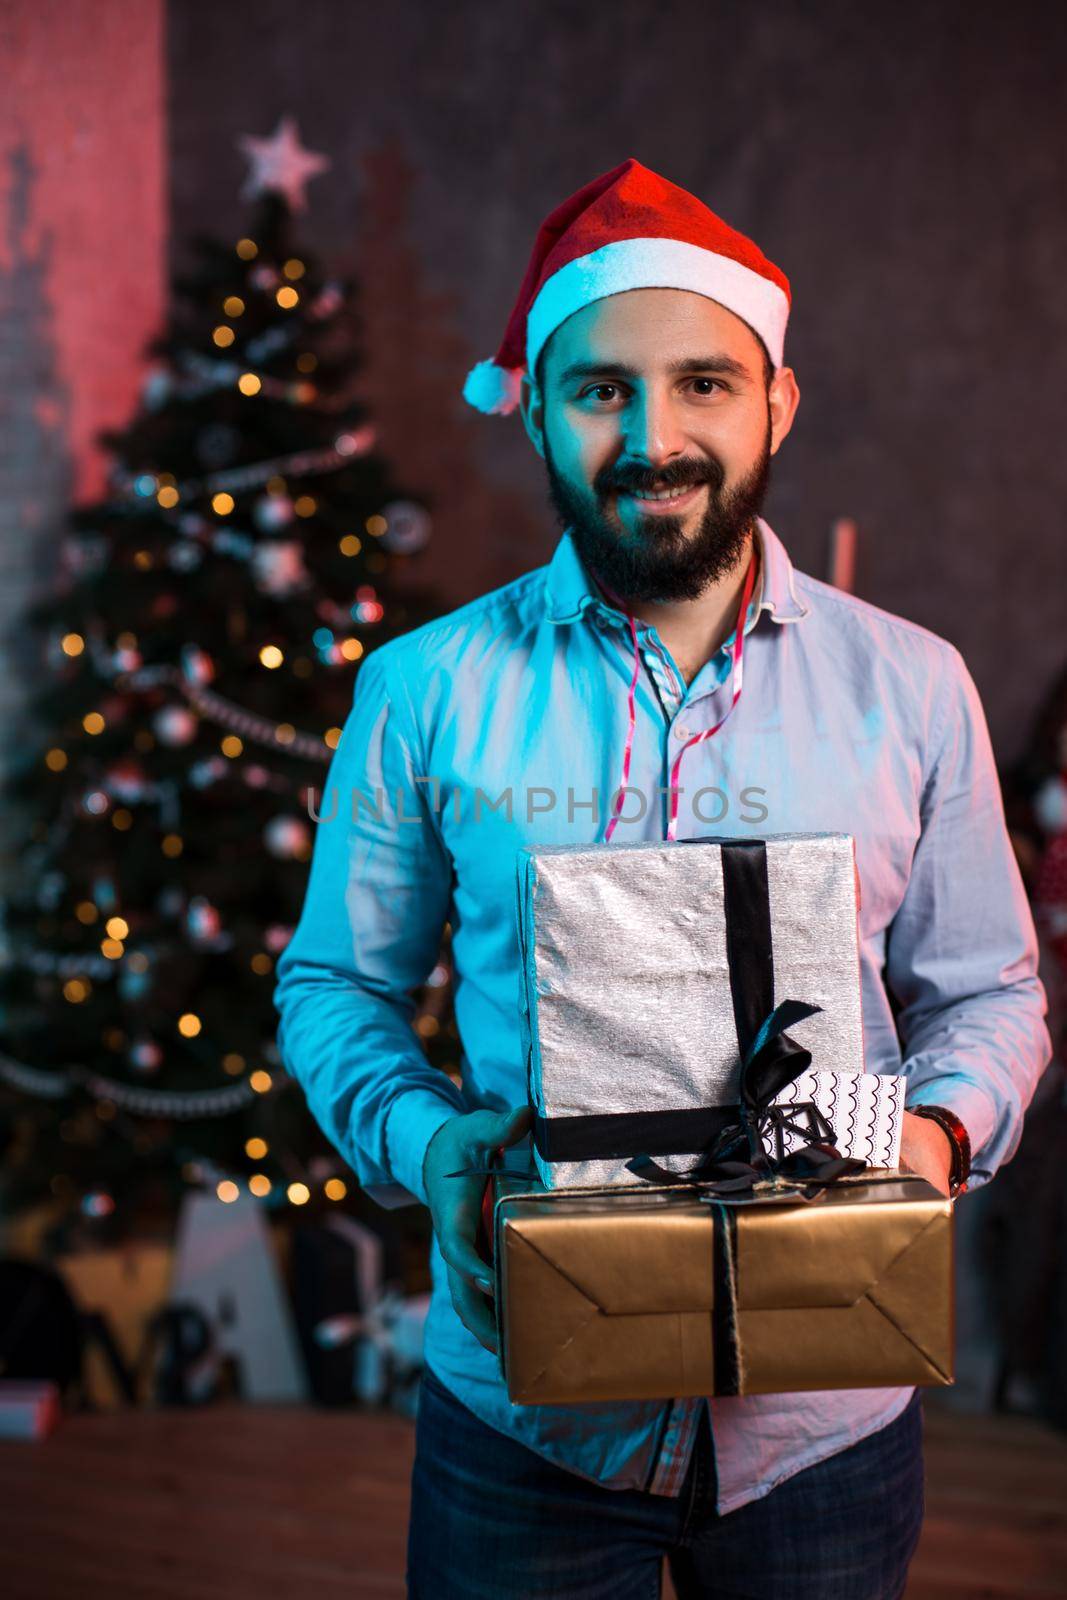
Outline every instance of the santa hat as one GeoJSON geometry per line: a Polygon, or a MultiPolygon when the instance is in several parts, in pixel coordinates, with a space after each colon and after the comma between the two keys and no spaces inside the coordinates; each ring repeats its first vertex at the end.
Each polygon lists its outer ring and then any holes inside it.
{"type": "Polygon", "coordinates": [[[637,288],[669,287],[692,291],[717,301],[745,321],[762,340],[776,369],[781,365],[790,303],[789,279],[745,236],[735,230],[690,193],[631,158],[590,182],[554,209],[540,227],[525,277],[495,357],[478,362],[467,376],[462,395],[469,404],[486,414],[508,414],[517,407],[523,371],[533,372],[537,356],[556,327],[583,306],[610,295],[637,288]]]}

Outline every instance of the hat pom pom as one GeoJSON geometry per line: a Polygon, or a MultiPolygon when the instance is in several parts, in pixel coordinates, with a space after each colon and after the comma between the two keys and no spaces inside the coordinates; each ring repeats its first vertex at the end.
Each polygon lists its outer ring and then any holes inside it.
{"type": "Polygon", "coordinates": [[[468,374],[463,389],[463,397],[472,407],[486,414],[510,414],[519,404],[523,368],[503,368],[494,359],[486,359],[477,363],[468,374]]]}

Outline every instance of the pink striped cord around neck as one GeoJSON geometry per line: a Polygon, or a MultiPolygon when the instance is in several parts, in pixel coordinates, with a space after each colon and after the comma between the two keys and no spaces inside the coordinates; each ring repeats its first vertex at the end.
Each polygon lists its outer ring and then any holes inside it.
{"type": "MultiPolygon", "coordinates": [[[[666,837],[669,842],[675,842],[679,796],[677,781],[682,758],[690,747],[712,737],[726,721],[741,695],[743,678],[743,650],[744,624],[755,581],[757,559],[753,551],[745,577],[737,618],[732,654],[730,681],[732,691],[730,703],[722,718],[713,726],[694,736],[683,745],[672,766],[670,778],[671,808],[666,837]]],[[[625,789],[628,782],[636,722],[635,695],[640,668],[640,652],[634,617],[625,601],[598,577],[596,582],[612,602],[625,611],[630,628],[634,651],[634,667],[628,694],[628,729],[616,807],[605,829],[604,842],[610,841],[625,802],[625,789]]]]}

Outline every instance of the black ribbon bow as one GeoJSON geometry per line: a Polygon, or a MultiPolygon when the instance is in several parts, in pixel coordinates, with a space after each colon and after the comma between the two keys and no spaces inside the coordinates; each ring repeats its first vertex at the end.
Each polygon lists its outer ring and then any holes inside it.
{"type": "Polygon", "coordinates": [[[776,1177],[797,1181],[833,1182],[842,1175],[865,1169],[865,1160],[842,1156],[835,1144],[836,1131],[813,1100],[775,1105],[775,1097],[811,1065],[811,1053],[784,1030],[818,1011],[822,1008],[793,1000],[782,1001],[765,1018],[742,1060],[737,1119],[722,1129],[694,1166],[679,1174],[661,1166],[644,1153],[627,1160],[625,1167],[637,1176],[658,1184],[702,1183],[717,1193],[748,1191],[760,1180],[776,1177]],[[785,1134],[795,1132],[808,1140],[803,1146],[785,1155],[785,1134]],[[764,1130],[774,1134],[775,1156],[767,1156],[763,1140],[764,1130]]]}

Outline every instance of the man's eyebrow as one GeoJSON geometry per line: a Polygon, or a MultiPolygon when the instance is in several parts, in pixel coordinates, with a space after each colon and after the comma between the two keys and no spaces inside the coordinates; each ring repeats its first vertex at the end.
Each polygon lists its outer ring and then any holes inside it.
{"type": "MultiPolygon", "coordinates": [[[[722,352],[714,355],[679,359],[669,363],[666,369],[670,375],[679,375],[688,372],[712,372],[733,376],[742,380],[750,378],[750,374],[740,362],[722,352]]],[[[634,379],[641,377],[639,370],[624,363],[608,361],[584,361],[571,364],[558,376],[558,385],[563,387],[576,380],[598,376],[634,379]]]]}

